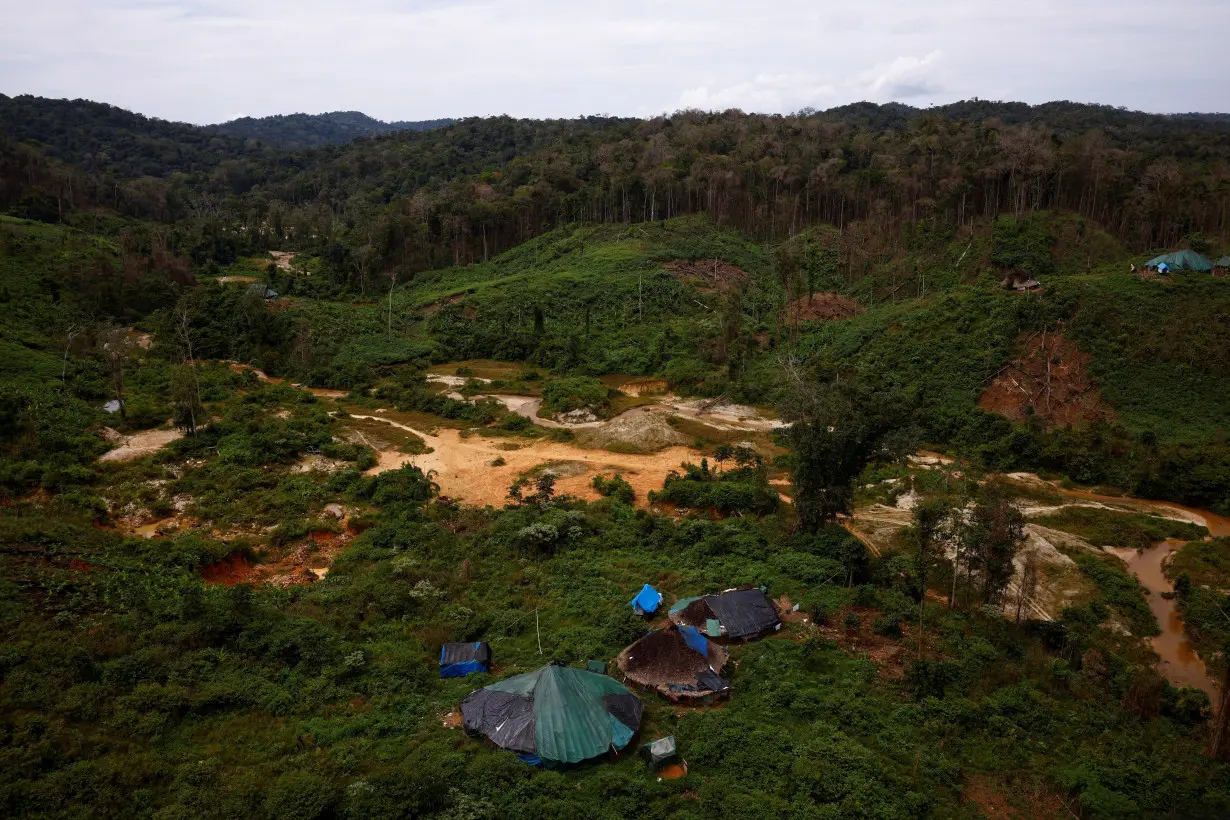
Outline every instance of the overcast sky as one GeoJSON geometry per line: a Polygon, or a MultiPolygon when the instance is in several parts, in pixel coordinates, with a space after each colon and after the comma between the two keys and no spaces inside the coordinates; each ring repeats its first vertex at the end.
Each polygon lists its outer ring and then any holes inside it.
{"type": "Polygon", "coordinates": [[[249,115],[357,109],[385,120],[501,114],[530,117],[565,117],[596,113],[647,116],[689,107],[787,113],[808,105],[820,109],[860,100],[899,101],[922,107],[971,97],[1038,102],[1060,99],[1103,103],[1156,112],[1230,111],[1230,0],[858,0],[698,0],[591,2],[581,0],[0,0],[0,93],[94,99],[154,116],[203,124],[249,115]]]}

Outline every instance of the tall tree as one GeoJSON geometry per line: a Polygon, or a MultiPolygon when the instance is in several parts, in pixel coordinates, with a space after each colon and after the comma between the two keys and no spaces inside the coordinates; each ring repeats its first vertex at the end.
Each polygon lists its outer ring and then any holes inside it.
{"type": "Polygon", "coordinates": [[[789,396],[780,407],[782,418],[789,423],[785,433],[793,455],[792,478],[798,526],[805,531],[814,531],[844,515],[852,513],[854,481],[870,461],[877,459],[891,460],[904,454],[911,440],[907,403],[902,396],[890,392],[867,389],[844,381],[822,382],[814,375],[802,373],[796,365],[788,362],[782,367],[790,386],[789,396]]]}
{"type": "Polygon", "coordinates": [[[942,556],[946,536],[947,524],[951,519],[952,503],[946,499],[930,499],[918,505],[914,512],[914,525],[911,533],[912,551],[918,578],[919,606],[919,628],[918,655],[921,660],[923,636],[925,623],[925,609],[928,587],[928,580],[932,575],[931,570],[942,556]]]}

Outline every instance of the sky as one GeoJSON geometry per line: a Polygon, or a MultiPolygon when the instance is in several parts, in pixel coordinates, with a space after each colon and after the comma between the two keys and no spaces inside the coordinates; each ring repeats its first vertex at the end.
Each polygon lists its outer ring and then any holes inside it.
{"type": "Polygon", "coordinates": [[[1036,103],[1060,99],[1107,104],[1154,112],[1230,111],[1230,0],[778,0],[489,0],[0,0],[0,93],[93,99],[166,119],[202,124],[281,113],[358,110],[387,121],[504,114],[540,118],[604,113],[644,117],[690,108],[788,113],[806,107],[822,109],[862,100],[902,102],[921,107],[975,97],[1036,103]]]}

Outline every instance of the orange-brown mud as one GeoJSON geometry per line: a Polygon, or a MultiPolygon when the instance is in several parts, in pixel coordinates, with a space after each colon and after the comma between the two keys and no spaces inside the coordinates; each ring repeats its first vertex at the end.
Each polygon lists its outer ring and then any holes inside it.
{"type": "Polygon", "coordinates": [[[1076,425],[1096,420],[1114,420],[1113,411],[1103,400],[1085,366],[1090,358],[1059,332],[1025,334],[1018,341],[1016,358],[997,374],[977,402],[981,408],[1022,424],[1034,415],[1050,426],[1076,425]]]}
{"type": "Polygon", "coordinates": [[[331,532],[321,531],[309,534],[310,544],[301,544],[275,558],[268,547],[260,554],[260,563],[253,563],[244,554],[237,554],[201,568],[201,577],[207,583],[229,586],[240,584],[268,584],[276,586],[293,586],[309,584],[325,577],[333,561],[350,539],[348,534],[338,535],[331,532]]]}

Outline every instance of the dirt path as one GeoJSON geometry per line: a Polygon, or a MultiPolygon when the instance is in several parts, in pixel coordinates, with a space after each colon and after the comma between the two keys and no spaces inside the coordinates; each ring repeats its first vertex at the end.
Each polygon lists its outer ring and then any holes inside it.
{"type": "MultiPolygon", "coordinates": [[[[260,381],[272,384],[281,384],[286,383],[284,379],[269,376],[262,370],[253,365],[228,360],[224,362],[232,370],[236,372],[252,372],[260,381]]],[[[304,390],[319,398],[343,398],[348,395],[348,391],[322,388],[313,388],[291,382],[292,387],[304,390]]]]}
{"type": "Polygon", "coordinates": [[[592,500],[600,498],[590,485],[594,473],[620,472],[637,493],[637,506],[646,506],[648,490],[661,490],[666,475],[685,461],[696,461],[701,454],[688,447],[671,447],[653,454],[619,454],[598,450],[589,450],[563,443],[540,441],[517,447],[517,440],[491,439],[476,435],[463,437],[458,430],[442,429],[435,436],[381,416],[355,416],[351,418],[376,420],[403,429],[424,439],[434,452],[418,455],[408,455],[393,451],[378,452],[379,464],[367,472],[372,474],[413,464],[426,472],[434,471],[434,479],[440,486],[442,495],[473,505],[502,506],[507,500],[508,487],[524,472],[545,463],[559,463],[561,476],[557,480],[555,492],[592,500]],[[503,459],[504,464],[491,466],[498,459],[503,459]]]}
{"type": "Polygon", "coordinates": [[[182,437],[183,433],[176,429],[156,429],[120,437],[118,441],[119,447],[104,454],[99,458],[99,462],[123,462],[135,460],[158,451],[168,444],[182,437]]]}

